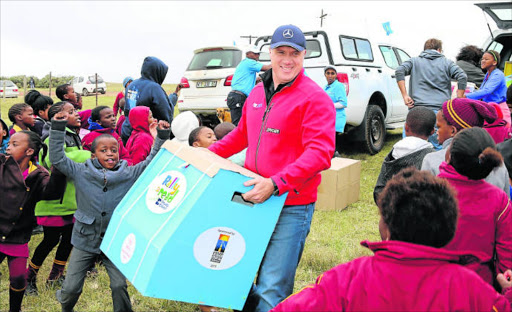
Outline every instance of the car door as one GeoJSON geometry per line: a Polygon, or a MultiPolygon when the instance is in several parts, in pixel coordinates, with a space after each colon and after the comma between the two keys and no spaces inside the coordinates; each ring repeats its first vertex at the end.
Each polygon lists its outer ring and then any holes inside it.
{"type": "Polygon", "coordinates": [[[391,109],[391,117],[389,121],[402,120],[407,113],[407,108],[404,103],[397,83],[395,74],[394,72],[400,64],[399,60],[392,46],[384,45],[379,45],[379,49],[382,55],[386,65],[392,71],[386,71],[387,74],[383,75],[384,79],[389,95],[392,104],[387,110],[391,109]]]}

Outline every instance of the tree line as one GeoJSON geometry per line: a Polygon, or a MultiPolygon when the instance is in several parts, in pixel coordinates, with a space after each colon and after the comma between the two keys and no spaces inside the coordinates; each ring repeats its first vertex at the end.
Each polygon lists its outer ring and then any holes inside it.
{"type": "MultiPolygon", "coordinates": [[[[41,79],[35,76],[30,76],[19,75],[15,76],[7,77],[0,76],[0,80],[10,80],[18,86],[18,88],[23,88],[24,77],[26,77],[27,88],[31,87],[30,86],[30,78],[32,77],[34,79],[35,87],[38,88],[48,88],[50,81],[50,75],[48,74],[41,79]]],[[[63,76],[57,77],[51,76],[52,87],[54,88],[60,85],[67,83],[74,78],[71,76],[63,76]]]]}

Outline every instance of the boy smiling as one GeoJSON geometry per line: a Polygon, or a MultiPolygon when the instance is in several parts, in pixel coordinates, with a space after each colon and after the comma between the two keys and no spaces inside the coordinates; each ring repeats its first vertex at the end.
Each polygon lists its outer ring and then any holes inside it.
{"type": "Polygon", "coordinates": [[[103,134],[94,139],[91,146],[92,157],[83,164],[74,162],[65,156],[63,149],[64,141],[64,130],[67,122],[68,114],[64,112],[58,112],[54,117],[50,134],[50,160],[54,166],[70,179],[75,181],[76,193],[77,207],[71,242],[75,246],[69,262],[67,274],[61,290],[57,290],[57,298],[62,307],[62,311],[72,311],[81,293],[86,273],[99,255],[109,275],[112,294],[114,311],[132,311],[125,278],[116,267],[99,249],[102,239],[114,210],[123,197],[151,161],[170,134],[170,124],[164,121],[159,122],[158,134],[150,155],[142,162],[134,166],[129,166],[125,160],[119,159],[119,145],[118,140],[109,134],[103,134]]]}

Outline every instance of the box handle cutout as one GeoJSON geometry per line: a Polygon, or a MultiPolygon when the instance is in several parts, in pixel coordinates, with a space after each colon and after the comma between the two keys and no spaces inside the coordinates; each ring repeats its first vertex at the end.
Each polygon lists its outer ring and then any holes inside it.
{"type": "Polygon", "coordinates": [[[255,206],[254,205],[254,203],[249,201],[247,201],[242,197],[242,193],[238,192],[235,191],[232,197],[231,201],[240,204],[245,205],[251,207],[255,206]]]}

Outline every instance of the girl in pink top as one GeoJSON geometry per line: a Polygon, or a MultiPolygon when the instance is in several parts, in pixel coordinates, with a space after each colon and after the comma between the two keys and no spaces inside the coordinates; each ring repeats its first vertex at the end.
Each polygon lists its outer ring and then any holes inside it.
{"type": "MultiPolygon", "coordinates": [[[[390,180],[382,192],[378,202],[381,216],[379,226],[382,242],[371,243],[367,241],[360,243],[374,252],[374,256],[362,257],[336,267],[319,276],[316,282],[284,300],[271,311],[496,311],[511,311],[512,284],[503,273],[499,275],[499,280],[504,290],[505,297],[499,294],[473,271],[461,265],[479,260],[471,254],[440,249],[452,239],[456,231],[458,212],[455,195],[448,182],[435,177],[429,172],[409,168],[401,171],[390,180]]],[[[507,271],[508,276],[512,271],[507,271]]]]}
{"type": "Polygon", "coordinates": [[[508,269],[512,269],[512,213],[508,196],[504,191],[490,184],[483,180],[493,169],[502,164],[502,156],[496,149],[495,143],[490,135],[482,128],[469,128],[461,131],[454,138],[447,154],[447,161],[441,164],[439,177],[446,179],[456,191],[459,204],[460,216],[455,237],[444,249],[451,250],[463,250],[477,254],[482,262],[472,267],[485,281],[492,285],[496,274],[504,272],[508,269]]]}

